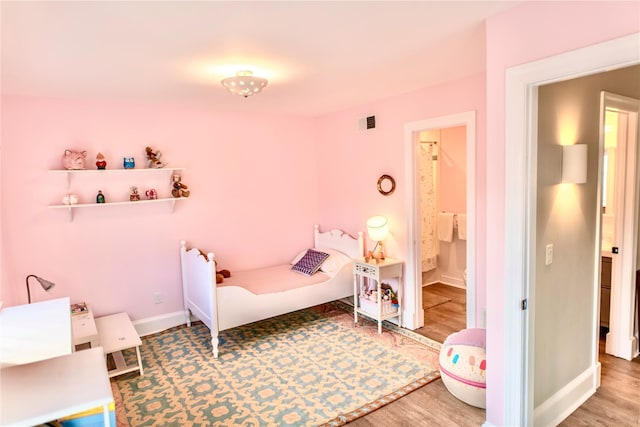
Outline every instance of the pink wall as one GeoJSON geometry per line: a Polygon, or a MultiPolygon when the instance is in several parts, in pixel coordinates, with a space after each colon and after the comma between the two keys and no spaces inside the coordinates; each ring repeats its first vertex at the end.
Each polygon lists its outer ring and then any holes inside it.
{"type": "MultiPolygon", "coordinates": [[[[529,2],[488,19],[487,24],[487,142],[486,150],[487,166],[487,226],[486,252],[491,255],[491,261],[487,266],[487,357],[492,366],[503,366],[508,355],[504,354],[504,298],[506,286],[504,282],[504,254],[505,220],[504,213],[506,196],[504,175],[505,129],[505,70],[511,67],[640,31],[640,3],[636,2],[529,2]]],[[[487,421],[494,425],[503,425],[505,402],[503,384],[508,374],[498,369],[487,369],[487,421]]]]}
{"type": "Polygon", "coordinates": [[[441,141],[438,162],[440,169],[440,179],[438,183],[438,192],[440,200],[440,210],[456,213],[466,213],[466,130],[465,126],[441,129],[441,141]]]}
{"type": "MultiPolygon", "coordinates": [[[[470,78],[447,83],[329,115],[318,120],[318,136],[321,143],[318,149],[320,182],[319,186],[320,216],[322,223],[335,227],[345,226],[349,229],[366,231],[365,223],[368,217],[380,213],[388,217],[392,236],[385,241],[388,255],[405,259],[407,247],[407,208],[405,174],[405,142],[404,127],[406,123],[470,111],[476,111],[477,129],[476,142],[478,155],[476,160],[477,182],[477,224],[484,225],[484,177],[485,113],[485,75],[477,75],[470,78]],[[391,196],[383,197],[377,190],[377,180],[381,174],[388,174],[394,177],[397,184],[395,192],[391,196]],[[376,115],[376,128],[365,132],[359,129],[358,120],[369,115],[376,115]]],[[[477,272],[477,313],[481,314],[485,305],[484,280],[484,232],[478,229],[477,272]]]]}
{"type": "MultiPolygon", "coordinates": [[[[318,221],[317,192],[316,141],[311,122],[304,119],[270,115],[225,113],[154,106],[141,106],[13,97],[2,97],[2,209],[3,279],[0,297],[6,305],[26,303],[25,278],[27,274],[38,274],[58,284],[48,296],[34,283],[32,287],[33,301],[69,295],[73,301],[86,301],[93,306],[96,316],[126,310],[134,320],[182,310],[179,258],[179,243],[182,238],[206,250],[215,252],[221,268],[236,270],[289,261],[298,251],[312,243],[314,223],[318,221]],[[141,166],[145,145],[160,149],[171,166],[184,167],[183,179],[193,192],[188,200],[177,204],[173,215],[166,205],[120,206],[77,210],[73,222],[69,222],[66,211],[49,209],[46,205],[59,203],[66,191],[64,177],[47,173],[48,169],[60,168],[60,157],[67,146],[89,151],[89,166],[94,167],[96,152],[103,151],[111,167],[120,166],[123,153],[133,153],[141,166]],[[163,292],[165,303],[158,305],[153,303],[153,292],[163,292]]],[[[93,201],[98,188],[106,184],[75,175],[71,180],[71,190],[93,201]]],[[[147,179],[136,175],[118,193],[112,188],[110,198],[127,198],[129,185],[147,186],[147,179]]],[[[152,184],[166,192],[169,186],[168,174],[152,184]]],[[[114,186],[119,178],[111,176],[107,185],[114,186]]]]}

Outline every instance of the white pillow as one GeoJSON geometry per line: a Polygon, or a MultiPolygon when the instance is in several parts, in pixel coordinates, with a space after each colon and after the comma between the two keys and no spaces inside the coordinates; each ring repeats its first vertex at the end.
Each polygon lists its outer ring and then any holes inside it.
{"type": "Polygon", "coordinates": [[[327,273],[335,273],[339,271],[342,267],[352,261],[350,257],[339,251],[331,249],[324,248],[319,250],[326,253],[330,255],[324,262],[320,268],[320,271],[327,273]]]}
{"type": "MultiPolygon", "coordinates": [[[[353,260],[345,254],[339,251],[333,249],[325,248],[314,248],[315,250],[327,253],[329,254],[329,257],[325,260],[319,270],[326,273],[334,273],[338,271],[346,264],[353,260]]],[[[296,255],[290,264],[295,265],[306,253],[308,249],[304,249],[296,255]]]]}

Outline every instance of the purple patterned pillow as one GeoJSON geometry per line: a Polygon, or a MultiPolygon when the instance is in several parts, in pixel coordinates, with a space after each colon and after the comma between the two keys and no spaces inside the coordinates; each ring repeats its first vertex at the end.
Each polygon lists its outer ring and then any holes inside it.
{"type": "Polygon", "coordinates": [[[291,269],[294,271],[310,276],[317,272],[321,266],[324,261],[329,257],[329,254],[311,249],[309,249],[301,259],[297,263],[293,265],[291,269]]]}

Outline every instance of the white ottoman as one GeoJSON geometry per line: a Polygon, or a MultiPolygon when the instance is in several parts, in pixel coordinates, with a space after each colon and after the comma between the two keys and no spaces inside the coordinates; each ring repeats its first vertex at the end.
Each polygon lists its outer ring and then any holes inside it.
{"type": "Polygon", "coordinates": [[[439,366],[442,380],[449,392],[457,398],[470,405],[481,408],[486,408],[486,329],[474,328],[476,329],[465,329],[448,336],[441,349],[439,357],[439,366]]]}

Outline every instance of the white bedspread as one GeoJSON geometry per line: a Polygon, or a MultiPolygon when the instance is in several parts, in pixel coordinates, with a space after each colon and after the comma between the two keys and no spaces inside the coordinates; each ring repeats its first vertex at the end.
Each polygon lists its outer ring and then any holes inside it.
{"type": "Polygon", "coordinates": [[[330,280],[330,276],[321,272],[308,276],[292,271],[290,263],[281,265],[251,270],[233,272],[231,277],[224,279],[223,283],[217,285],[218,287],[231,286],[236,286],[241,287],[255,294],[265,294],[277,292],[282,292],[330,280]]]}

